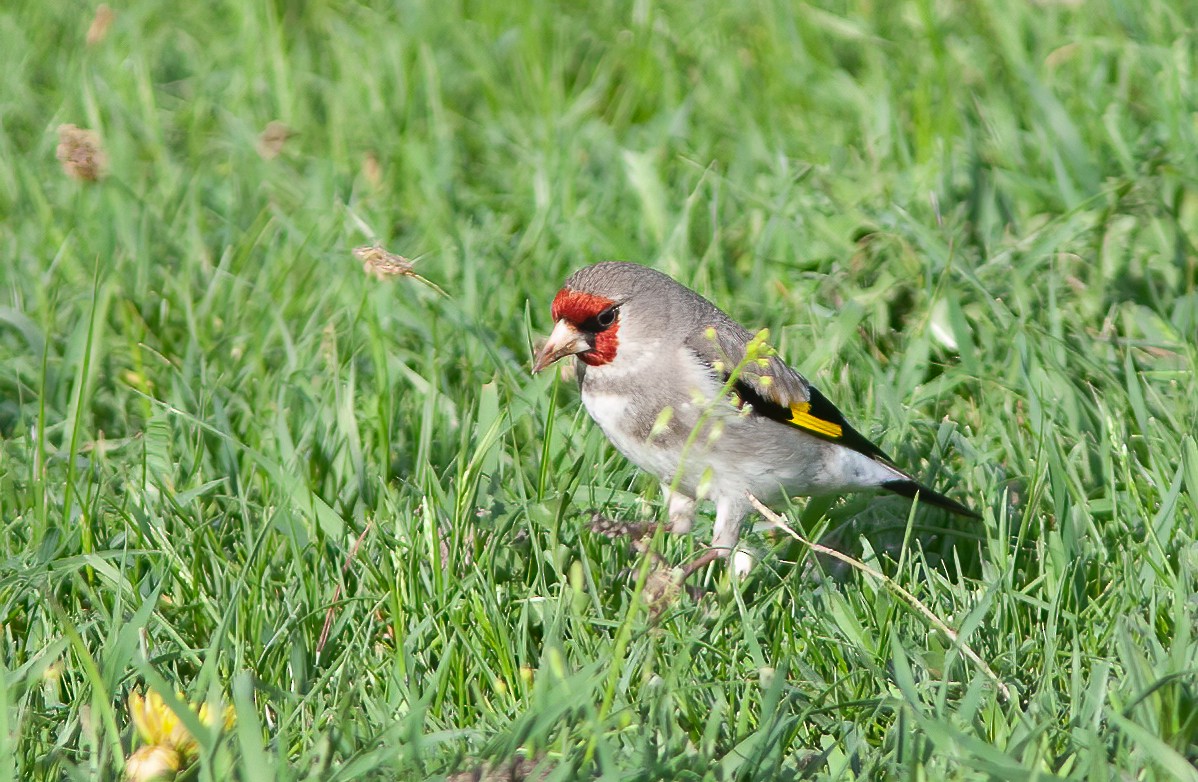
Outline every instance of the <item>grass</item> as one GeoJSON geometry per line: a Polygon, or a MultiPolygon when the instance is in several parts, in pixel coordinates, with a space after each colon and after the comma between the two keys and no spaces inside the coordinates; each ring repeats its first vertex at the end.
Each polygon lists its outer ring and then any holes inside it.
{"type": "MultiPolygon", "coordinates": [[[[115,779],[137,744],[125,702],[135,688],[162,692],[195,734],[198,758],[186,779],[435,779],[524,756],[552,779],[1198,779],[1198,513],[1198,188],[1198,7],[1184,1],[788,3],[413,3],[396,6],[314,3],[121,4],[101,41],[84,42],[94,9],[80,4],[19,2],[0,9],[0,659],[0,779],[115,779]],[[882,581],[834,567],[778,535],[749,535],[764,561],[743,584],[709,573],[706,597],[648,612],[637,552],[586,532],[591,509],[633,520],[663,512],[653,484],[616,454],[582,412],[571,384],[528,374],[532,341],[549,330],[548,301],[570,270],[602,257],[639,260],[680,277],[751,327],[770,327],[777,348],[904,466],[983,511],[983,521],[964,525],[893,499],[859,497],[780,509],[804,533],[862,558],[960,634],[955,644],[882,581]],[[95,183],[71,180],[55,161],[56,127],[68,123],[100,133],[109,174],[95,183]],[[410,258],[447,296],[407,278],[380,282],[361,273],[351,249],[376,241],[410,258]],[[183,702],[232,705],[237,725],[223,734],[191,717],[183,702]],[[258,138],[272,120],[291,130],[273,158],[258,138]],[[972,648],[1016,694],[1007,702],[962,646],[972,648]]],[[[702,543],[673,538],[657,544],[669,561],[684,562],[702,543]]]]}

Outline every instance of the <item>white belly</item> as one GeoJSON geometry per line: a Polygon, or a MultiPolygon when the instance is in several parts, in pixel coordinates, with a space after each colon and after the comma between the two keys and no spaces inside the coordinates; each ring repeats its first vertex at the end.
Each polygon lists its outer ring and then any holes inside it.
{"type": "Polygon", "coordinates": [[[747,417],[721,399],[709,408],[697,401],[682,403],[673,413],[682,430],[664,430],[645,438],[646,420],[655,421],[661,410],[643,407],[638,398],[624,394],[584,391],[581,398],[588,412],[619,452],[639,467],[687,496],[717,500],[721,497],[743,499],[747,491],[766,503],[782,495],[803,496],[843,492],[873,487],[885,481],[904,477],[884,464],[848,448],[835,446],[780,423],[757,417],[747,417]],[[690,432],[706,408],[707,416],[697,435],[690,438],[690,432]]]}
{"type": "Polygon", "coordinates": [[[681,448],[662,437],[651,437],[647,439],[637,432],[629,431],[634,418],[629,411],[631,401],[626,394],[583,392],[582,399],[585,409],[616,448],[628,459],[640,468],[653,475],[666,484],[672,484],[680,464],[681,448]]]}

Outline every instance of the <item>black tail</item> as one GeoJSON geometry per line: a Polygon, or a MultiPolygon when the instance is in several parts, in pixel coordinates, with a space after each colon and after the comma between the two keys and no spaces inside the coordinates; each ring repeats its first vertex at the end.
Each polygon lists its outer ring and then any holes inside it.
{"type": "Polygon", "coordinates": [[[962,504],[913,480],[894,480],[882,484],[882,488],[902,496],[913,499],[917,498],[921,504],[925,503],[967,517],[981,519],[980,515],[962,504]]]}

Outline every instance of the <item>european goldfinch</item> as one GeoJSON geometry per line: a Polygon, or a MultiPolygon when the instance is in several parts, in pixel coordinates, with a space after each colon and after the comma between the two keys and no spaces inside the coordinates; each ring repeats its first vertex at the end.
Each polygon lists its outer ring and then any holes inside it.
{"type": "Polygon", "coordinates": [[[713,500],[716,513],[711,549],[685,569],[687,574],[736,549],[742,522],[751,510],[749,494],[767,504],[786,496],[811,496],[880,488],[963,515],[977,517],[969,508],[923,485],[897,467],[883,451],[853,428],[838,409],[800,374],[786,365],[767,345],[703,297],[660,272],[633,263],[605,262],[582,268],[569,277],[552,302],[553,330],[533,362],[535,373],[568,356],[575,356],[583,406],[615,447],[629,460],[661,481],[668,497],[669,528],[675,532],[690,532],[698,500],[713,500]]]}

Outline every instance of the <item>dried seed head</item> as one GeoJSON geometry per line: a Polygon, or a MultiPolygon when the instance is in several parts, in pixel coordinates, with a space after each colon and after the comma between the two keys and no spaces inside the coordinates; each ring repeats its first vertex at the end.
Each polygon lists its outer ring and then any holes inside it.
{"type": "Polygon", "coordinates": [[[278,121],[270,121],[260,134],[257,146],[258,154],[265,160],[273,160],[280,154],[286,141],[296,134],[286,125],[278,121]]]}
{"type": "Polygon", "coordinates": [[[650,612],[650,616],[653,621],[660,619],[664,612],[675,605],[682,590],[682,571],[658,564],[649,574],[646,580],[642,594],[650,612]]]}
{"type": "Polygon", "coordinates": [[[413,270],[415,261],[387,251],[377,243],[370,246],[363,246],[356,248],[352,251],[355,258],[362,262],[364,271],[380,281],[388,277],[408,277],[428,287],[444,298],[448,298],[448,294],[437,284],[425,278],[413,270]]]}
{"type": "Polygon", "coordinates": [[[72,124],[63,124],[58,127],[59,143],[56,150],[56,156],[68,176],[80,181],[96,182],[107,174],[108,157],[96,132],[78,127],[72,124]]]}
{"type": "Polygon", "coordinates": [[[380,280],[390,277],[403,276],[413,276],[413,262],[405,257],[387,251],[380,245],[376,245],[356,247],[352,252],[355,258],[362,262],[364,271],[380,280]]]}

